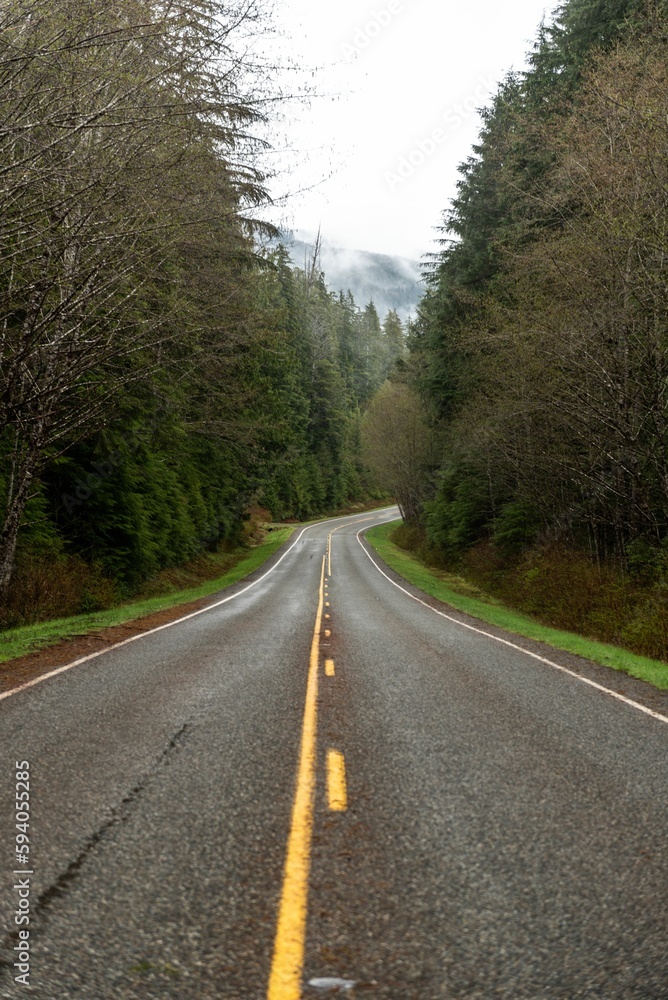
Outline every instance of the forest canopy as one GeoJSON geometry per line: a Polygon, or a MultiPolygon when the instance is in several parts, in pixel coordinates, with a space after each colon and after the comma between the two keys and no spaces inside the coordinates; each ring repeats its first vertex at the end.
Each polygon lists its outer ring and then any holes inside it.
{"type": "MultiPolygon", "coordinates": [[[[421,399],[441,444],[438,468],[424,471],[419,522],[431,551],[451,565],[485,564],[484,581],[494,581],[505,564],[539,575],[536,560],[583,558],[588,580],[617,568],[621,580],[642,578],[654,586],[646,607],[664,605],[668,566],[668,303],[666,288],[668,244],[668,18],[664,5],[632,1],[568,0],[540,30],[525,71],[508,74],[485,110],[479,140],[461,167],[457,195],[444,214],[439,251],[429,258],[428,286],[410,342],[411,355],[404,378],[421,399]]],[[[648,652],[668,654],[665,622],[652,611],[647,618],[648,652]]],[[[598,631],[605,638],[620,638],[612,627],[598,631]]]]}
{"type": "Polygon", "coordinates": [[[371,302],[361,311],[349,297],[329,294],[316,256],[307,270],[293,269],[284,250],[262,253],[262,234],[277,235],[262,222],[266,177],[258,166],[263,143],[255,137],[275,99],[266,80],[254,82],[251,68],[237,53],[237,34],[262,30],[262,11],[253,3],[122,1],[111,6],[91,0],[9,0],[0,15],[0,588],[8,623],[18,618],[12,591],[36,563],[72,565],[86,582],[86,607],[96,604],[94,581],[107,580],[124,594],[165,566],[178,565],[206,549],[239,539],[249,507],[260,505],[273,517],[310,517],[368,495],[358,447],[360,409],[382,382],[404,344],[401,324],[394,313],[382,324],[371,302]]]}

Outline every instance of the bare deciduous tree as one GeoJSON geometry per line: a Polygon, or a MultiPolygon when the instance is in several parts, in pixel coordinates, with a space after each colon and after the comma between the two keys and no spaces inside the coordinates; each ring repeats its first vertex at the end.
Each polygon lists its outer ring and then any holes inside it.
{"type": "Polygon", "coordinates": [[[244,71],[231,52],[231,32],[256,14],[252,2],[231,7],[212,2],[196,4],[131,0],[107,6],[88,0],[12,0],[0,12],[0,443],[9,459],[5,513],[0,533],[0,594],[9,584],[21,518],[40,468],[64,446],[104,422],[119,388],[167,361],[166,345],[180,344],[181,353],[198,340],[201,315],[189,314],[178,294],[187,233],[226,231],[235,244],[229,252],[240,253],[244,208],[262,200],[262,179],[247,158],[248,125],[260,115],[256,107],[244,101],[236,86],[244,71]]]}
{"type": "Polygon", "coordinates": [[[419,520],[423,502],[428,492],[429,477],[436,457],[434,433],[429,426],[425,410],[416,394],[405,384],[387,381],[380,389],[371,402],[362,420],[362,456],[379,486],[389,491],[396,499],[404,520],[415,523],[419,520]]]}

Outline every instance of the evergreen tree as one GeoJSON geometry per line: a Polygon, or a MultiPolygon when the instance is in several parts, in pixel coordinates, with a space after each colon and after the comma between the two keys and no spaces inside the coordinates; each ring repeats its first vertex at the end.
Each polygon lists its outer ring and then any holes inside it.
{"type": "Polygon", "coordinates": [[[541,26],[527,72],[506,77],[484,117],[479,139],[462,170],[457,195],[445,215],[440,252],[432,258],[427,292],[410,338],[409,378],[440,421],[444,445],[440,481],[422,516],[433,541],[453,555],[486,533],[512,545],[512,538],[525,540],[537,532],[595,545],[596,552],[622,552],[628,541],[640,534],[659,542],[668,530],[665,506],[654,486],[663,478],[665,408],[658,388],[664,373],[665,320],[656,269],[664,251],[665,199],[661,202],[663,121],[665,10],[632,1],[570,0],[559,9],[553,23],[541,26]]]}

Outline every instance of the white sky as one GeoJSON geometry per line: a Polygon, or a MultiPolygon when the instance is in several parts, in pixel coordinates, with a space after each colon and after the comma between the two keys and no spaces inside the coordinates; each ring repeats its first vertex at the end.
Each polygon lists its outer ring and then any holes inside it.
{"type": "Polygon", "coordinates": [[[543,15],[553,8],[543,0],[515,0],[507,5],[496,0],[441,2],[437,0],[339,0],[335,3],[318,3],[313,0],[276,0],[274,21],[285,36],[276,48],[300,64],[318,68],[307,76],[320,95],[307,104],[295,102],[284,108],[283,136],[273,135],[276,146],[288,148],[273,160],[283,168],[270,187],[275,199],[296,191],[271,219],[308,237],[321,225],[324,238],[332,245],[419,258],[434,249],[435,229],[456,187],[458,164],[467,157],[481,122],[473,109],[486,103],[491,92],[511,67],[521,68],[543,15]]]}

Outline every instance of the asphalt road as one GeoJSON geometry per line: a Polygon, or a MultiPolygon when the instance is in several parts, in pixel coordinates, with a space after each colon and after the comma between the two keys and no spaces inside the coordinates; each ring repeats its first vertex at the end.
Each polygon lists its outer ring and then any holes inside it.
{"type": "Polygon", "coordinates": [[[310,528],[248,582],[218,596],[232,600],[109,652],[0,702],[2,880],[0,998],[256,1000],[330,996],[336,979],[347,997],[374,1000],[553,1000],[657,1000],[668,997],[668,698],[645,696],[642,685],[518,639],[551,664],[486,634],[450,621],[395,586],[375,565],[356,533],[391,512],[336,519],[310,528]],[[15,761],[30,764],[30,869],[15,861],[15,761]],[[18,940],[14,913],[28,907],[29,986],[14,981],[18,940]],[[561,664],[627,696],[621,701],[552,664],[561,664]]]}

